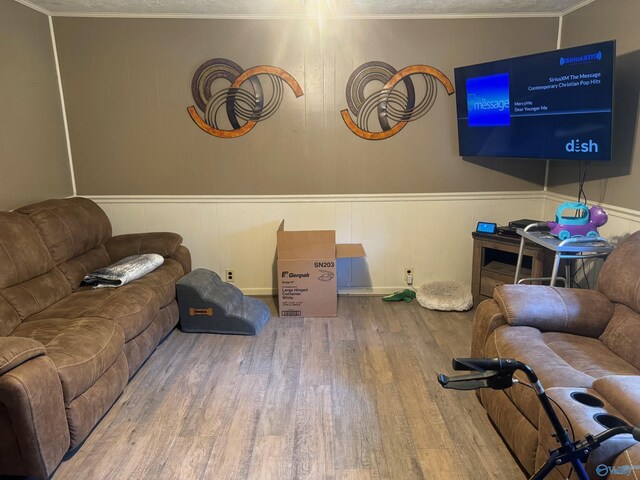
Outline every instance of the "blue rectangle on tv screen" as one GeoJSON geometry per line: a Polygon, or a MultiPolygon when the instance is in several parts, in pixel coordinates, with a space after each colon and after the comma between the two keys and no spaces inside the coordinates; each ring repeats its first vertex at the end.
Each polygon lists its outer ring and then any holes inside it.
{"type": "Polygon", "coordinates": [[[460,155],[582,160],[611,160],[613,88],[615,57],[615,41],[599,43],[457,68],[455,74],[458,131],[460,155]]]}
{"type": "Polygon", "coordinates": [[[510,126],[509,95],[509,76],[508,72],[489,76],[468,78],[466,82],[467,98],[468,126],[510,126]]]}

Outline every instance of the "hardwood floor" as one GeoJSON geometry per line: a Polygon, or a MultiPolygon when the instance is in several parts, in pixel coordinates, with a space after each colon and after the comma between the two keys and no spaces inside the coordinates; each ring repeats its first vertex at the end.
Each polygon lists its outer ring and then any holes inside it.
{"type": "MultiPolygon", "coordinates": [[[[81,448],[61,465],[52,479],[130,479],[303,480],[503,479],[520,480],[525,478],[488,420],[474,393],[443,390],[436,381],[436,373],[449,371],[452,356],[469,356],[472,313],[430,312],[415,303],[385,303],[378,297],[354,297],[340,296],[338,318],[285,319],[273,316],[258,337],[189,334],[176,330],[157,349],[81,448]]],[[[273,298],[263,298],[276,316],[273,298]]]]}

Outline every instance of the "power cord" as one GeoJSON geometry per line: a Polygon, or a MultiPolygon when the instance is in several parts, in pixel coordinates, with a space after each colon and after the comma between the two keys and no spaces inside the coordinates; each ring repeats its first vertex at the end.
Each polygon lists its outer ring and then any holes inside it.
{"type": "Polygon", "coordinates": [[[586,180],[587,171],[590,163],[590,159],[584,162],[584,168],[583,166],[583,162],[581,161],[578,162],[578,168],[579,172],[578,179],[578,184],[579,188],[577,201],[581,202],[583,198],[585,201],[581,203],[587,204],[587,198],[586,194],[584,190],[584,184],[586,180]]]}
{"type": "MultiPolygon", "coordinates": [[[[578,185],[579,187],[577,201],[583,203],[587,206],[587,198],[586,193],[584,190],[584,184],[586,180],[587,171],[590,164],[590,160],[584,161],[584,167],[582,161],[578,161],[578,185]]],[[[584,259],[581,260],[582,270],[586,283],[588,289],[590,289],[589,281],[586,274],[585,268],[584,259]]],[[[577,281],[575,279],[577,274],[579,270],[577,268],[569,282],[570,287],[573,283],[580,288],[581,288],[577,281]]],[[[576,211],[576,216],[578,216],[580,212],[576,211]]]]}

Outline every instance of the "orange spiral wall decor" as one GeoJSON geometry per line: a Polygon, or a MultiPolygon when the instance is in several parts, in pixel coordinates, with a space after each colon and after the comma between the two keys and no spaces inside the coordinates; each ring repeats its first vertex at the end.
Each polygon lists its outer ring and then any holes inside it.
{"type": "Polygon", "coordinates": [[[201,64],[193,76],[191,88],[195,104],[187,108],[189,115],[202,130],[211,135],[222,138],[236,138],[244,135],[254,128],[258,122],[266,120],[276,112],[282,101],[283,93],[283,83],[287,84],[298,98],[304,94],[297,81],[286,71],[278,67],[263,65],[244,70],[237,64],[227,59],[215,58],[201,64]],[[213,82],[218,79],[229,81],[230,87],[214,92],[212,90],[213,82]],[[264,89],[259,76],[266,76],[270,82],[270,97],[265,101],[264,89]],[[220,129],[221,116],[225,116],[232,129],[220,129]]]}
{"type": "Polygon", "coordinates": [[[347,127],[356,135],[367,140],[381,140],[391,137],[403,129],[408,122],[417,120],[426,114],[434,104],[437,96],[437,80],[442,84],[449,95],[454,93],[453,85],[447,76],[436,68],[426,65],[415,65],[406,67],[399,71],[387,63],[376,61],[365,63],[356,69],[349,78],[346,89],[346,97],[349,108],[340,112],[347,127]],[[411,76],[421,75],[425,82],[425,93],[417,104],[414,85],[411,76]],[[383,84],[382,89],[365,97],[365,88],[370,81],[377,81],[383,84]],[[377,118],[379,130],[370,131],[370,124],[373,117],[377,118]],[[355,122],[349,112],[357,118],[355,122]]]}

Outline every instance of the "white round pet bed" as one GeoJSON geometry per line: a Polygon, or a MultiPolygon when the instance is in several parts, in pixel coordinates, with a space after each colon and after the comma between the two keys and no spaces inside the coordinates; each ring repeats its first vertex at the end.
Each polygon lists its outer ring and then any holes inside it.
{"type": "Polygon", "coordinates": [[[424,307],[431,310],[446,311],[465,311],[473,308],[473,298],[469,286],[461,282],[453,281],[434,281],[423,285],[417,289],[416,298],[419,304],[424,307]]]}

